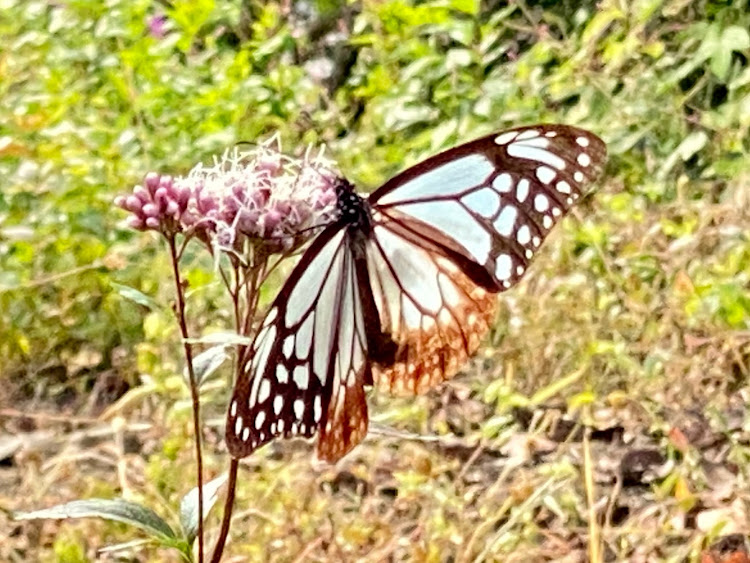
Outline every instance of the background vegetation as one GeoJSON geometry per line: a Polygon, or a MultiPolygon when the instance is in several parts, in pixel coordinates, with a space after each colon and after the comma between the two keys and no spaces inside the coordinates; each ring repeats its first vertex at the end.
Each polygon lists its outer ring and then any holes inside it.
{"type": "MultiPolygon", "coordinates": [[[[750,278],[750,15],[746,1],[608,0],[589,2],[458,0],[333,2],[0,0],[0,484],[0,504],[5,510],[30,509],[82,497],[122,495],[155,507],[165,518],[194,482],[188,394],[181,380],[180,345],[172,315],[168,262],[156,238],[127,230],[111,201],[151,170],[178,173],[240,141],[256,142],[278,132],[288,153],[323,143],[348,177],[367,189],[439,149],[515,124],[552,121],[582,125],[606,139],[611,155],[602,187],[552,237],[522,285],[502,297],[499,321],[485,347],[459,378],[426,396],[408,400],[372,395],[372,437],[335,467],[313,465],[311,448],[303,442],[273,444],[241,466],[237,510],[227,554],[250,560],[582,561],[597,530],[609,560],[692,560],[732,533],[748,534],[750,278]],[[127,287],[136,288],[154,300],[134,302],[127,287]]],[[[139,537],[121,524],[15,522],[0,515],[0,560],[85,561],[107,544],[139,537]]],[[[230,326],[226,301],[209,263],[196,260],[189,273],[191,313],[201,334],[230,326]]],[[[208,478],[227,467],[221,427],[228,388],[220,377],[205,389],[208,478]]],[[[169,551],[134,549],[129,560],[173,560],[169,551]]]]}

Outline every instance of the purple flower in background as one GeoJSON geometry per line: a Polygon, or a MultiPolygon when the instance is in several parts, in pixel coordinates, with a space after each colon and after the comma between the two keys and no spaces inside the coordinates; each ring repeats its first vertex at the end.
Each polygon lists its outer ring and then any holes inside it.
{"type": "Polygon", "coordinates": [[[148,21],[149,34],[153,37],[157,39],[162,39],[166,35],[167,29],[166,30],[167,17],[162,14],[159,15],[151,16],[148,21]]]}
{"type": "Polygon", "coordinates": [[[320,154],[313,156],[309,153],[302,159],[294,159],[281,154],[276,139],[251,150],[243,151],[235,148],[214,159],[213,166],[197,165],[185,177],[173,177],[152,172],[147,175],[142,185],[136,186],[131,195],[118,197],[115,204],[131,213],[127,223],[133,228],[143,230],[156,230],[170,236],[178,233],[193,234],[213,249],[242,255],[250,243],[257,248],[261,244],[266,253],[289,251],[303,243],[314,234],[308,227],[325,224],[335,208],[337,175],[330,162],[320,154]]]}

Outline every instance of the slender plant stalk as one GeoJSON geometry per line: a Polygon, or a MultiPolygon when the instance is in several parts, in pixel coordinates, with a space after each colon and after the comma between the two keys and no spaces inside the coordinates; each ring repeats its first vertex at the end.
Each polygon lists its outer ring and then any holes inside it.
{"type": "Polygon", "coordinates": [[[225,503],[220,532],[215,545],[210,563],[219,563],[223,553],[231,522],[236,486],[236,482],[239,460],[232,458],[230,463],[225,503]]]}
{"type": "Polygon", "coordinates": [[[595,500],[595,488],[593,476],[593,463],[590,446],[590,427],[587,426],[584,433],[583,443],[584,473],[584,485],[586,493],[588,509],[588,522],[589,536],[588,540],[589,554],[589,561],[592,563],[601,563],[602,559],[600,547],[600,531],[597,519],[595,500]]]}
{"type": "Polygon", "coordinates": [[[193,422],[195,438],[198,499],[198,563],[204,562],[203,488],[202,432],[201,431],[199,390],[193,366],[192,346],[188,342],[189,336],[185,314],[185,304],[184,289],[179,270],[179,258],[174,235],[168,237],[168,241],[173,268],[173,272],[176,289],[177,301],[176,311],[183,341],[184,351],[189,379],[189,385],[192,402],[193,422]]]}

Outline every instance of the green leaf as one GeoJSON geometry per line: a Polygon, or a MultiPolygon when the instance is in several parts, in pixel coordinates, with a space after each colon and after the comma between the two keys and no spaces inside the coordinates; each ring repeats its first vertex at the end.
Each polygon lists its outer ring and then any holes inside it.
{"type": "Polygon", "coordinates": [[[727,80],[731,65],[731,59],[733,51],[741,51],[750,48],[750,35],[745,28],[738,26],[730,26],[722,30],[718,24],[714,23],[708,29],[699,50],[698,57],[710,57],[710,69],[717,77],[723,81],[727,80]]]}
{"type": "Polygon", "coordinates": [[[158,310],[161,308],[155,300],[136,289],[131,287],[113,282],[111,282],[112,287],[117,290],[119,295],[128,300],[134,302],[147,308],[150,310],[158,310]]]}
{"type": "MultiPolygon", "coordinates": [[[[198,489],[196,486],[182,498],[180,505],[180,519],[183,530],[187,538],[191,544],[197,535],[198,525],[198,489]]],[[[218,492],[227,479],[227,474],[226,473],[203,485],[203,520],[205,520],[216,502],[218,498],[218,492]]]]}
{"type": "Polygon", "coordinates": [[[160,540],[171,539],[176,539],[175,533],[167,523],[157,514],[149,508],[136,503],[120,499],[88,499],[86,500],[78,500],[48,508],[30,512],[20,512],[13,515],[16,520],[50,519],[74,519],[95,517],[125,523],[141,529],[160,540]]]}
{"type": "MultiPolygon", "coordinates": [[[[226,350],[226,345],[221,344],[210,348],[204,351],[193,358],[193,369],[198,385],[202,383],[212,374],[230,357],[226,350]]],[[[186,380],[188,380],[187,374],[185,372],[186,380]]]]}

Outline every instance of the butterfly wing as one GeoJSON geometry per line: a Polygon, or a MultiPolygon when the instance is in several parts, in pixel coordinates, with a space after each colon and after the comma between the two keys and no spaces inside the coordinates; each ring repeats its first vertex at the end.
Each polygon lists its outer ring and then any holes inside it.
{"type": "MultiPolygon", "coordinates": [[[[393,361],[375,361],[372,371],[375,385],[393,392],[423,392],[455,374],[464,360],[475,351],[494,318],[495,300],[491,294],[507,289],[519,281],[551,228],[560,220],[602,170],[606,157],[605,145],[598,137],[581,129],[559,125],[537,125],[494,134],[441,153],[393,178],[369,197],[373,212],[373,228],[367,250],[370,281],[383,329],[399,347],[393,361]]],[[[375,346],[371,346],[371,356],[377,357],[375,346]]]]}
{"type": "Polygon", "coordinates": [[[305,253],[270,308],[252,345],[245,374],[237,380],[229,408],[226,430],[228,449],[233,457],[242,458],[276,437],[310,437],[319,431],[318,454],[321,459],[335,461],[363,439],[367,430],[367,408],[363,388],[365,379],[371,380],[366,363],[366,335],[357,274],[350,235],[344,225],[336,224],[323,231],[305,253]]]}

